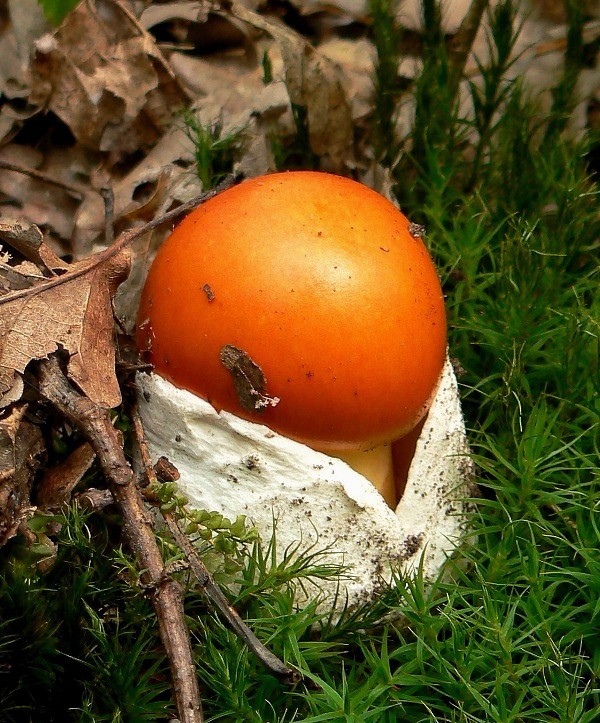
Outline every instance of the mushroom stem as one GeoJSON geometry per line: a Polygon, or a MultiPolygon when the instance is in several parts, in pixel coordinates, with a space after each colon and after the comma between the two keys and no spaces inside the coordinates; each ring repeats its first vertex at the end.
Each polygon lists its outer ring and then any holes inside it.
{"type": "Polygon", "coordinates": [[[397,498],[395,486],[391,444],[385,444],[366,451],[348,451],[336,452],[331,454],[345,462],[356,471],[370,481],[377,489],[391,508],[395,509],[397,502],[397,498]]]}

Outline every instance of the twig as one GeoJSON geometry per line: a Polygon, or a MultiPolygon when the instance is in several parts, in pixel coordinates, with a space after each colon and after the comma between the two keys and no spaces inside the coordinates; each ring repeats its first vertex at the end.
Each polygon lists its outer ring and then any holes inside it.
{"type": "MultiPolygon", "coordinates": [[[[246,625],[237,612],[230,604],[223,592],[216,583],[187,536],[182,531],[176,518],[170,512],[161,512],[176,543],[184,553],[189,563],[191,569],[210,602],[220,611],[234,631],[244,642],[261,663],[274,675],[281,679],[285,684],[294,685],[300,680],[299,674],[287,666],[260,641],[252,630],[246,625]]],[[[156,483],[157,479],[148,450],[141,420],[137,408],[133,409],[132,418],[143,466],[150,482],[156,483]]]]}
{"type": "Polygon", "coordinates": [[[285,664],[261,642],[255,634],[240,617],[236,610],[230,605],[225,595],[216,583],[187,536],[181,530],[178,522],[172,513],[166,512],[163,516],[176,543],[185,554],[191,569],[210,602],[221,612],[233,630],[243,641],[258,660],[274,675],[288,685],[295,685],[300,679],[299,674],[285,664]]]}
{"type": "Polygon", "coordinates": [[[107,186],[102,188],[100,192],[104,201],[105,217],[105,242],[107,246],[111,246],[114,242],[114,194],[111,187],[107,186]]]}
{"type": "Polygon", "coordinates": [[[83,509],[96,512],[100,511],[114,503],[114,498],[110,490],[106,489],[89,488],[75,495],[75,499],[83,509]]]}
{"type": "Polygon", "coordinates": [[[152,220],[141,227],[124,232],[111,246],[81,262],[74,268],[57,277],[53,277],[35,286],[8,293],[0,297],[0,305],[10,302],[23,297],[35,295],[55,286],[65,283],[86,274],[92,269],[100,266],[134,241],[160,226],[177,219],[192,210],[200,204],[208,200],[233,184],[235,177],[230,176],[213,189],[152,220]]]}
{"type": "MultiPolygon", "coordinates": [[[[299,674],[287,666],[264,645],[241,619],[235,609],[230,606],[228,600],[217,585],[188,538],[182,531],[178,522],[171,513],[161,512],[176,543],[185,554],[187,561],[187,566],[191,569],[210,602],[222,613],[236,633],[247,645],[251,651],[270,672],[282,680],[285,684],[292,685],[297,683],[300,678],[299,674]]],[[[91,488],[78,494],[75,498],[83,508],[92,511],[99,511],[114,503],[114,498],[110,490],[104,490],[91,488]]]]}
{"type": "Polygon", "coordinates": [[[134,474],[127,461],[117,433],[111,422],[108,412],[74,389],[65,376],[56,357],[39,362],[38,375],[40,393],[54,405],[68,421],[80,430],[92,446],[123,517],[123,531],[126,542],[137,558],[142,573],[142,580],[148,587],[158,620],[161,638],[170,664],[177,710],[181,723],[200,723],[204,720],[188,630],[186,625],[183,606],[183,592],[180,584],[168,575],[152,529],[152,523],[134,479],[134,474]]]}
{"type": "Polygon", "coordinates": [[[0,160],[0,168],[22,174],[51,185],[53,185],[67,192],[80,198],[84,198],[86,194],[86,189],[82,186],[68,184],[57,179],[43,172],[15,164],[6,161],[0,160]]]}

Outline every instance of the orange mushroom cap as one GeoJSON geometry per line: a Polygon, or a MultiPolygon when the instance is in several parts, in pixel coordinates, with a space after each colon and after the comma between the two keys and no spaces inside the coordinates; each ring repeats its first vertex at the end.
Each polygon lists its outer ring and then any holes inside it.
{"type": "Polygon", "coordinates": [[[137,342],[161,376],[209,401],[218,410],[224,409],[324,451],[368,449],[405,435],[422,419],[432,400],[445,358],[446,326],[443,297],[437,273],[422,240],[411,233],[411,223],[393,204],[366,186],[340,176],[302,170],[253,178],[227,190],[197,208],[180,223],[160,249],[152,265],[142,295],[138,318],[137,342]]]}

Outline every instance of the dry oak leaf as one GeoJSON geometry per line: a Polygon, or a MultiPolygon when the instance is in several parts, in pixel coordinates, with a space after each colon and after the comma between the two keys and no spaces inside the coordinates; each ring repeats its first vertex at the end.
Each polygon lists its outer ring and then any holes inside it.
{"type": "Polygon", "coordinates": [[[299,34],[289,28],[267,19],[237,2],[232,2],[229,11],[233,16],[270,35],[279,47],[285,68],[285,80],[291,103],[306,107],[310,147],[319,156],[329,156],[334,169],[341,169],[351,155],[353,136],[352,112],[343,87],[341,69],[311,45],[299,34]]]}
{"type": "Polygon", "coordinates": [[[14,400],[13,389],[30,361],[45,358],[62,347],[69,355],[67,370],[69,378],[94,402],[109,409],[121,403],[121,395],[115,372],[115,349],[114,345],[112,300],[118,286],[128,276],[130,264],[130,251],[121,245],[71,265],[59,276],[54,275],[34,282],[30,287],[8,293],[0,297],[0,406],[14,400]]]}
{"type": "MultiPolygon", "coordinates": [[[[78,182],[88,177],[99,158],[76,143],[71,148],[57,147],[42,150],[17,142],[11,142],[0,146],[0,164],[9,166],[0,170],[0,194],[2,198],[2,217],[13,217],[36,224],[44,228],[47,244],[52,240],[56,249],[63,253],[72,251],[70,243],[73,229],[73,217],[84,194],[74,192],[78,182]],[[23,170],[10,170],[10,166],[23,170]],[[43,177],[36,177],[38,173],[43,177]]],[[[60,124],[59,120],[46,118],[45,132],[51,136],[60,124]]]]}
{"type": "Polygon", "coordinates": [[[151,35],[143,29],[124,3],[117,0],[84,0],[69,13],[56,31],[37,40],[31,66],[32,102],[50,108],[69,128],[79,142],[90,149],[111,152],[116,160],[124,154],[153,146],[170,123],[175,112],[189,101],[151,35]]]}

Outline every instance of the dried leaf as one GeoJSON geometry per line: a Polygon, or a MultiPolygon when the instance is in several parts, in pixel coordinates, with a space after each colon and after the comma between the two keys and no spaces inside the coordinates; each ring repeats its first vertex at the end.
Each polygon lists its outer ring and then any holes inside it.
{"type": "MultiPolygon", "coordinates": [[[[303,14],[308,15],[326,12],[333,12],[337,14],[346,15],[352,19],[360,21],[364,21],[368,14],[368,4],[367,0],[291,0],[291,4],[299,10],[303,14]]],[[[407,2],[405,0],[401,4],[407,2]]]]}
{"type": "Polygon", "coordinates": [[[220,351],[220,360],[222,364],[230,373],[239,403],[244,410],[253,412],[262,411],[269,406],[276,406],[280,400],[276,397],[271,397],[266,394],[267,380],[260,366],[243,350],[229,344],[223,346],[220,351]]]}
{"type": "Polygon", "coordinates": [[[115,358],[113,335],[112,299],[119,283],[127,276],[129,268],[129,249],[122,249],[116,254],[104,253],[73,265],[62,276],[47,279],[28,288],[0,297],[0,394],[4,395],[12,388],[31,360],[44,358],[61,347],[69,354],[68,375],[92,401],[106,407],[116,407],[122,399],[114,368],[115,358]]]}
{"type": "Polygon", "coordinates": [[[351,103],[353,121],[356,123],[372,113],[373,103],[375,64],[377,54],[373,43],[368,39],[351,40],[333,36],[319,45],[319,51],[343,70],[343,82],[347,98],[349,98],[351,103]]]}
{"type": "Polygon", "coordinates": [[[32,66],[32,101],[45,104],[65,122],[80,143],[92,149],[112,152],[115,160],[124,154],[154,145],[178,108],[186,103],[187,99],[150,34],[143,30],[132,14],[117,0],[84,0],[65,19],[55,33],[46,35],[37,41],[32,66]]]}
{"type": "Polygon", "coordinates": [[[47,270],[52,273],[58,270],[66,270],[69,266],[59,258],[43,241],[43,234],[35,224],[3,218],[0,222],[0,240],[7,242],[10,246],[18,251],[21,255],[41,268],[47,270]]]}
{"type": "Polygon", "coordinates": [[[129,276],[119,287],[114,299],[114,309],[120,323],[127,333],[134,332],[141,293],[147,277],[148,272],[157,248],[164,239],[165,233],[157,230],[141,237],[133,242],[130,247],[131,255],[131,270],[129,276]]]}
{"type": "Polygon", "coordinates": [[[45,471],[38,485],[37,498],[38,507],[46,508],[59,505],[69,500],[72,491],[90,468],[95,458],[95,453],[90,444],[86,442],[78,447],[61,463],[45,471]]]}
{"type": "MultiPolygon", "coordinates": [[[[241,142],[234,169],[245,177],[252,177],[276,170],[272,141],[274,137],[283,139],[294,136],[295,132],[289,95],[283,79],[264,84],[262,67],[256,62],[249,63],[246,57],[235,54],[217,54],[204,58],[191,57],[180,53],[173,53],[170,59],[172,67],[184,86],[197,97],[193,107],[200,123],[206,127],[213,127],[218,124],[222,130],[222,136],[241,133],[241,142]]],[[[256,55],[262,57],[262,52],[274,44],[269,38],[268,43],[256,44],[256,55]]]]}
{"type": "MultiPolygon", "coordinates": [[[[162,214],[200,195],[202,188],[198,176],[190,167],[193,163],[193,151],[191,141],[182,128],[172,127],[140,163],[125,176],[114,184],[114,215],[116,230],[123,230],[162,214]]],[[[128,331],[132,330],[137,310],[139,295],[153,256],[168,230],[168,228],[141,237],[132,244],[132,268],[128,279],[119,287],[115,302],[116,313],[128,331]]],[[[79,256],[89,253],[104,229],[104,206],[99,194],[89,194],[81,205],[77,215],[73,244],[75,253],[79,256]]]]}
{"type": "Polygon", "coordinates": [[[49,26],[37,1],[38,0],[19,0],[19,2],[9,2],[6,12],[9,22],[3,22],[0,31],[0,92],[9,99],[25,98],[29,92],[27,72],[32,45],[34,40],[49,30],[49,26]]]}
{"type": "MultiPolygon", "coordinates": [[[[44,230],[46,244],[53,242],[56,250],[62,254],[72,252],[68,244],[73,230],[73,219],[83,193],[77,193],[67,190],[80,179],[89,174],[93,164],[97,164],[97,157],[93,159],[91,152],[78,145],[66,149],[59,146],[42,153],[37,149],[21,144],[12,143],[0,148],[0,161],[24,169],[23,173],[12,170],[0,170],[0,192],[8,198],[3,205],[3,216],[16,218],[34,223],[44,230]],[[28,172],[41,173],[44,178],[34,178],[28,172]]],[[[48,133],[53,132],[49,123],[48,133]]]]}
{"type": "Polygon", "coordinates": [[[15,265],[11,265],[7,263],[3,255],[0,261],[0,295],[13,291],[28,288],[33,284],[43,280],[45,277],[36,265],[28,261],[15,265]]]}
{"type": "Polygon", "coordinates": [[[164,4],[152,4],[145,8],[139,19],[140,25],[146,29],[149,29],[161,23],[171,20],[185,20],[191,22],[205,22],[208,16],[211,6],[209,2],[197,2],[193,1],[171,2],[164,4]]]}
{"type": "MultiPolygon", "coordinates": [[[[193,145],[181,126],[173,126],[165,133],[154,147],[131,171],[111,184],[114,195],[114,217],[116,228],[122,227],[124,222],[130,229],[136,220],[146,220],[196,196],[201,192],[201,184],[196,174],[188,168],[193,164],[193,145]]],[[[104,229],[104,205],[99,193],[89,193],[76,212],[73,240],[74,252],[78,258],[91,251],[104,229]]]]}
{"type": "Polygon", "coordinates": [[[285,69],[285,80],[291,103],[307,108],[307,115],[309,139],[312,150],[320,156],[329,156],[334,169],[341,169],[350,158],[353,138],[352,115],[343,87],[339,69],[300,35],[291,29],[273,22],[258,14],[247,9],[243,5],[234,2],[231,6],[233,16],[267,33],[277,42],[283,58],[285,69]]]}

